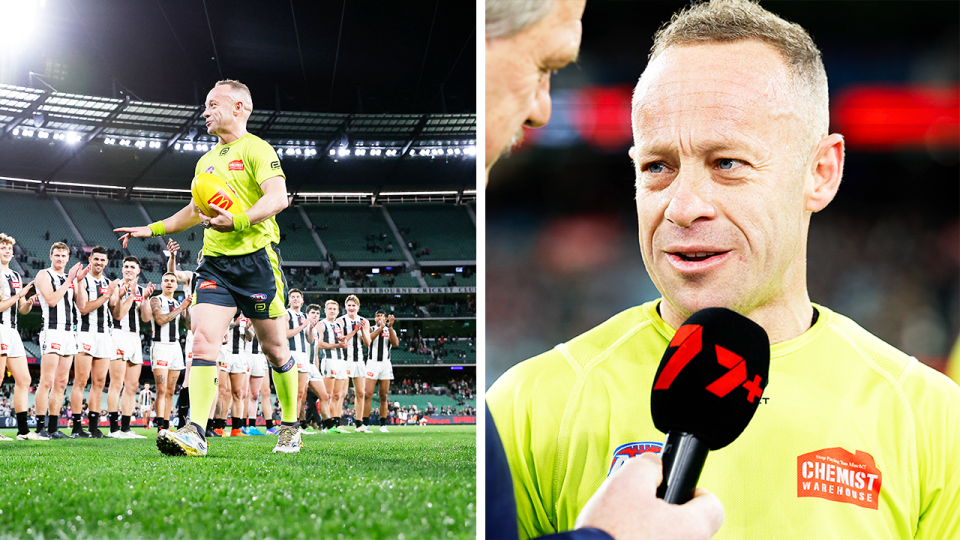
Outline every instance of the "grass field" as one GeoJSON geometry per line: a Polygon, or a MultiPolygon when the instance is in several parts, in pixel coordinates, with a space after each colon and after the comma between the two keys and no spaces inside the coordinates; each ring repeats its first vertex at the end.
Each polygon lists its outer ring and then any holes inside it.
{"type": "MultiPolygon", "coordinates": [[[[276,436],[212,439],[206,458],[167,457],[158,453],[155,443],[156,431],[136,430],[150,437],[146,440],[67,439],[44,442],[20,441],[2,443],[0,450],[0,540],[16,538],[75,539],[109,538],[218,539],[318,538],[363,539],[476,538],[476,426],[390,427],[390,434],[333,434],[304,436],[305,447],[296,455],[272,454],[276,436]]],[[[4,430],[5,434],[15,437],[15,430],[4,430]]]]}

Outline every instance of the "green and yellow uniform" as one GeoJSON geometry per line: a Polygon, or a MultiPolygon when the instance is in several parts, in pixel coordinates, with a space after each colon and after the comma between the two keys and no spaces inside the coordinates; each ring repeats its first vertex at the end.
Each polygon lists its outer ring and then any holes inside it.
{"type": "MultiPolygon", "coordinates": [[[[741,436],[728,447],[710,453],[698,485],[716,494],[725,507],[725,521],[716,539],[905,538],[960,538],[960,387],[945,376],[883,342],[847,318],[815,304],[819,316],[811,328],[798,337],[772,346],[769,382],[755,417],[741,436]]],[[[633,454],[655,446],[665,438],[654,426],[650,414],[650,389],[662,355],[675,331],[658,314],[659,300],[622,312],[594,329],[539,356],[515,366],[492,385],[486,399],[500,433],[513,475],[521,537],[528,538],[573,527],[578,513],[613,468],[633,454]]]]}

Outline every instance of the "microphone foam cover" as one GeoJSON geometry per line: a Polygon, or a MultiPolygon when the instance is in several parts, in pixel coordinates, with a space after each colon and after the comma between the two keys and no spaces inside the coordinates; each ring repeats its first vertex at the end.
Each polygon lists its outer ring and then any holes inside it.
{"type": "Polygon", "coordinates": [[[714,450],[727,446],[743,432],[760,404],[762,393],[768,382],[770,355],[769,339],[762,327],[744,316],[725,308],[707,308],[694,313],[678,330],[665,352],[655,377],[651,398],[651,411],[655,426],[662,432],[678,431],[693,434],[714,450]]]}

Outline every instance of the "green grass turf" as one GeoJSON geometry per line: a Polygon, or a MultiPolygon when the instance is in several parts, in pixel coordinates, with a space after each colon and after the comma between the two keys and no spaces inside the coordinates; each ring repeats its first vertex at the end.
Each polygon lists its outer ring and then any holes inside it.
{"type": "Polygon", "coordinates": [[[335,434],[304,436],[305,445],[299,454],[272,454],[276,436],[212,439],[205,458],[170,457],[159,454],[155,443],[156,431],[135,430],[150,437],[145,440],[96,439],[0,442],[0,540],[17,538],[74,539],[110,538],[217,539],[314,539],[318,538],[367,539],[476,538],[476,426],[390,426],[391,433],[335,434]]]}

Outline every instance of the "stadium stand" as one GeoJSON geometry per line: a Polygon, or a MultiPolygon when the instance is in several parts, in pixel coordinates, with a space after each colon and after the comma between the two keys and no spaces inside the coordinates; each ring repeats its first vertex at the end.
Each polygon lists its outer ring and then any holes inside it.
{"type": "Polygon", "coordinates": [[[297,208],[291,208],[275,216],[281,233],[281,242],[280,246],[281,256],[285,263],[296,261],[304,262],[311,261],[323,261],[325,258],[305,221],[297,208]]]}
{"type": "Polygon", "coordinates": [[[404,240],[413,247],[411,251],[415,259],[427,261],[452,260],[475,260],[475,241],[469,241],[476,237],[476,227],[464,207],[451,205],[419,204],[391,204],[386,206],[390,215],[399,229],[404,240]]]}
{"type": "Polygon", "coordinates": [[[0,231],[14,237],[26,256],[25,260],[20,261],[22,267],[30,277],[35,277],[37,270],[50,266],[49,249],[52,243],[65,239],[70,246],[76,246],[79,242],[60,212],[50,201],[38,198],[36,194],[23,192],[2,190],[0,194],[3,198],[5,211],[0,213],[0,231]]]}
{"type": "Polygon", "coordinates": [[[394,261],[401,262],[405,260],[403,252],[397,244],[397,240],[380,209],[356,205],[304,204],[303,208],[324,244],[338,261],[394,261]]]}

